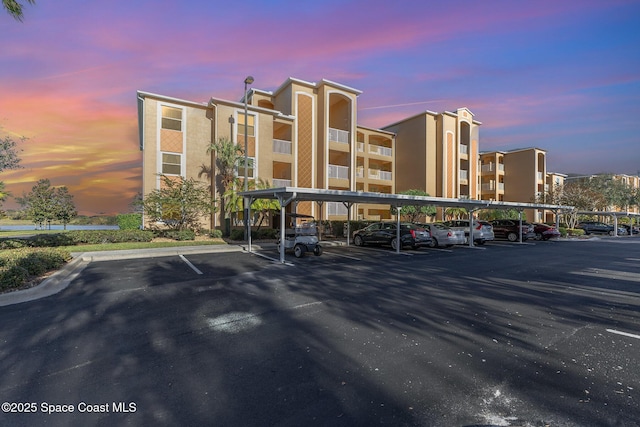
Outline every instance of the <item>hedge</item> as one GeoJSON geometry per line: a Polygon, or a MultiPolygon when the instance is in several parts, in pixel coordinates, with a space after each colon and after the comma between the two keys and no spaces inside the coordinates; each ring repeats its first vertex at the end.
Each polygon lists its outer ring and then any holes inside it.
{"type": "Polygon", "coordinates": [[[36,277],[48,272],[59,268],[72,258],[70,252],[59,248],[18,248],[20,249],[4,250],[0,250],[0,290],[5,290],[19,287],[32,277],[36,277]]]}
{"type": "Polygon", "coordinates": [[[45,247],[72,246],[80,244],[98,244],[111,243],[134,242],[149,242],[153,240],[154,236],[153,232],[142,230],[74,230],[63,233],[49,234],[40,234],[27,238],[12,238],[0,240],[0,249],[14,249],[26,247],[45,247]]]}

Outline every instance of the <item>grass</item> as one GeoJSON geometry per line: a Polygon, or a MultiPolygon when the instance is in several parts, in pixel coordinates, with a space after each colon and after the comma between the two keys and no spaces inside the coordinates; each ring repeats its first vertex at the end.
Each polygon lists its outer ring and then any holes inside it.
{"type": "Polygon", "coordinates": [[[151,249],[158,248],[174,247],[193,246],[224,245],[227,243],[221,239],[211,239],[213,240],[191,241],[166,241],[144,242],[109,243],[105,244],[97,244],[77,245],[62,247],[62,248],[74,253],[81,252],[110,251],[115,250],[151,249]]]}

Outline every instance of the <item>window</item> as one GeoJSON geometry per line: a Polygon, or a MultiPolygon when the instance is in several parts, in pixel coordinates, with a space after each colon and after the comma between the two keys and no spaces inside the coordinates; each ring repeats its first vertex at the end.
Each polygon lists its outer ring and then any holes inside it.
{"type": "MultiPolygon", "coordinates": [[[[255,158],[251,157],[248,157],[247,177],[250,178],[248,179],[254,178],[254,170],[255,158]]],[[[238,160],[238,164],[236,170],[236,176],[244,178],[243,177],[245,176],[244,161],[244,157],[238,160]]]]}
{"type": "Polygon", "coordinates": [[[162,128],[165,129],[180,131],[182,130],[182,110],[178,108],[170,107],[166,106],[162,106],[162,128]]]}
{"type": "Polygon", "coordinates": [[[162,153],[162,173],[170,175],[181,175],[181,154],[176,154],[162,153]]]}
{"type": "MultiPolygon", "coordinates": [[[[251,115],[247,115],[247,132],[248,136],[255,136],[255,116],[251,115]]],[[[245,114],[239,114],[237,122],[238,124],[238,134],[245,135],[245,114]]]]}

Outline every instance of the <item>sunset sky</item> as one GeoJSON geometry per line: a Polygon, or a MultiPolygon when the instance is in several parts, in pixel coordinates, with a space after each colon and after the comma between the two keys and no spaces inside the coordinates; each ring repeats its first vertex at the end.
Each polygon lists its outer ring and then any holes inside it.
{"type": "MultiPolygon", "coordinates": [[[[6,188],[16,197],[28,192],[38,179],[49,178],[54,186],[67,185],[81,214],[126,212],[141,186],[141,155],[137,138],[136,89],[204,103],[212,96],[240,101],[245,76],[253,75],[255,89],[274,90],[289,77],[310,81],[328,79],[363,91],[358,100],[358,124],[377,128],[425,110],[440,112],[467,106],[481,123],[480,146],[481,151],[537,147],[547,150],[547,169],[554,172],[587,174],[600,172],[636,174],[640,171],[640,24],[640,0],[473,0],[443,1],[316,0],[179,1],[149,0],[125,1],[37,0],[35,5],[25,4],[23,24],[0,10],[0,136],[27,137],[21,152],[23,170],[1,172],[6,188]]],[[[17,206],[12,198],[3,204],[6,210],[17,206]]]]}

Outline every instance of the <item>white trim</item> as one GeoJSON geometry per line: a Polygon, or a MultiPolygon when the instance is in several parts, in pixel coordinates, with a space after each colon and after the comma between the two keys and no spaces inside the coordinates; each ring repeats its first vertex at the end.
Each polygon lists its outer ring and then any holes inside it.
{"type": "MultiPolygon", "coordinates": [[[[255,181],[259,175],[258,174],[258,169],[259,147],[258,143],[259,114],[248,111],[246,116],[250,116],[254,117],[254,126],[253,124],[254,132],[254,156],[247,156],[249,159],[254,158],[253,178],[249,178],[255,181]]],[[[238,144],[239,128],[239,124],[238,117],[241,116],[244,118],[244,109],[240,110],[236,109],[234,112],[234,126],[235,138],[236,144],[238,144]]],[[[248,145],[248,136],[243,134],[245,139],[248,145]]],[[[244,125],[241,126],[244,128],[244,125]]]]}
{"type": "Polygon", "coordinates": [[[180,176],[184,178],[186,177],[186,144],[187,122],[187,113],[186,106],[162,101],[157,101],[156,117],[157,121],[156,130],[156,142],[155,146],[156,152],[156,183],[155,188],[159,189],[161,184],[162,164],[162,153],[167,153],[178,154],[181,156],[180,171],[180,175],[170,175],[173,176],[180,176]],[[162,107],[165,106],[178,109],[182,112],[181,123],[182,143],[182,153],[174,153],[161,150],[162,119],[162,107]]]}

